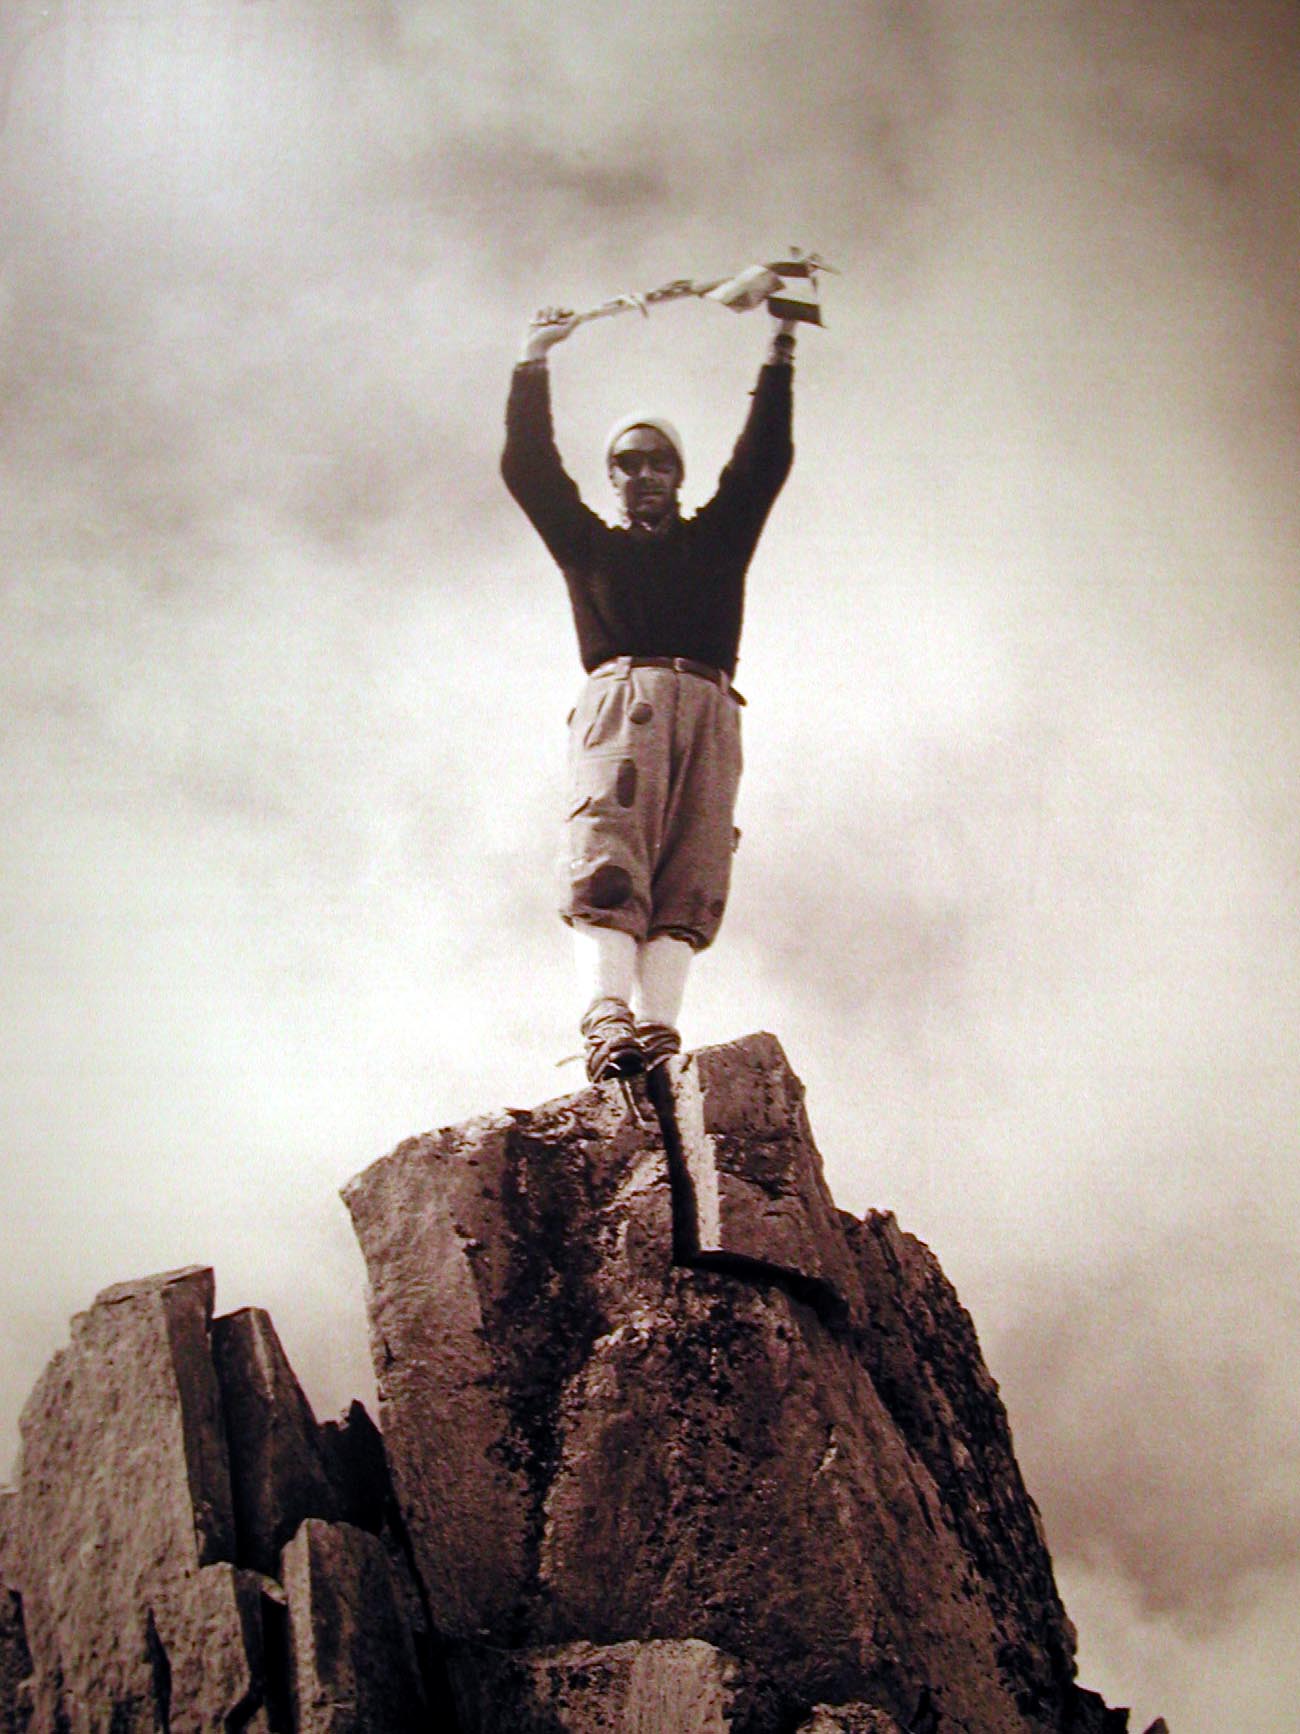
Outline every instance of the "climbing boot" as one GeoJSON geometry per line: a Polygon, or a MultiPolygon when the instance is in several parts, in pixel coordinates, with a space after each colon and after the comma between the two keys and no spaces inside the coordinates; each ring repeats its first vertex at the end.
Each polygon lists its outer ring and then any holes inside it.
{"type": "Polygon", "coordinates": [[[640,1051],[644,1070],[649,1073],[673,1056],[681,1053],[682,1045],[679,1031],[669,1024],[653,1021],[643,1021],[635,1024],[635,1035],[640,1051]]]}
{"type": "Polygon", "coordinates": [[[611,996],[595,1000],[582,1019],[580,1027],[585,1041],[585,1058],[588,1077],[593,1083],[634,1076],[642,1070],[642,1057],[630,1008],[622,999],[611,996]]]}

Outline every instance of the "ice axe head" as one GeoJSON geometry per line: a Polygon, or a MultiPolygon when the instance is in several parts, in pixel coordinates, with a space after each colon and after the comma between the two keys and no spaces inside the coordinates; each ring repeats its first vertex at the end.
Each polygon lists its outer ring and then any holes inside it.
{"type": "Polygon", "coordinates": [[[815,254],[806,254],[794,247],[785,258],[771,263],[767,268],[780,278],[780,286],[768,299],[769,310],[776,318],[800,321],[822,325],[818,289],[818,271],[831,268],[815,254]]]}
{"type": "Polygon", "coordinates": [[[797,255],[791,259],[771,265],[754,265],[714,288],[708,296],[741,313],[765,304],[774,317],[821,324],[820,308],[817,295],[816,264],[797,255]]]}

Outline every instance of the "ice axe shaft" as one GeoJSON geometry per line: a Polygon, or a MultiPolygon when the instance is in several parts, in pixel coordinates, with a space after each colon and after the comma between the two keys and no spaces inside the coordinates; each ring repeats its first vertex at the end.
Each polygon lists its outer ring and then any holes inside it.
{"type": "Polygon", "coordinates": [[[817,287],[819,272],[835,270],[818,255],[792,248],[787,256],[773,263],[752,265],[732,276],[708,279],[678,278],[649,291],[616,295],[591,308],[562,316],[578,324],[635,310],[648,318],[650,308],[669,301],[690,298],[709,298],[742,313],[766,304],[775,317],[821,324],[817,287]]]}

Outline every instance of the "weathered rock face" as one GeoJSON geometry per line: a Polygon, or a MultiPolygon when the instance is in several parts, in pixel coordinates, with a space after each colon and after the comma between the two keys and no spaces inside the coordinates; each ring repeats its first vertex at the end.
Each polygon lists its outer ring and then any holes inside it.
{"type": "Polygon", "coordinates": [[[292,1699],[297,1713],[296,1734],[351,1734],[357,1730],[384,1730],[388,1734],[417,1734],[427,1727],[427,1704],[415,1643],[391,1560],[379,1538],[355,1527],[307,1518],[283,1553],[283,1574],[290,1618],[292,1699]]]}
{"type": "Polygon", "coordinates": [[[211,1272],[193,1270],[108,1290],[73,1323],[72,1344],[53,1360],[25,1407],[17,1547],[26,1633],[34,1661],[33,1702],[36,1726],[92,1728],[110,1712],[122,1729],[153,1729],[175,1698],[194,1701],[193,1727],[218,1727],[257,1703],[260,1681],[257,1579],[234,1570],[234,1520],[220,1394],[207,1345],[212,1303],[211,1272]]]}
{"type": "Polygon", "coordinates": [[[16,1580],[14,1558],[16,1538],[13,1533],[18,1513],[16,1492],[0,1489],[0,1729],[18,1729],[26,1726],[30,1701],[31,1654],[27,1644],[21,1596],[13,1585],[16,1580]]]}
{"type": "Polygon", "coordinates": [[[654,1303],[669,1269],[672,1227],[666,1162],[614,1096],[590,1091],[529,1114],[504,1115],[404,1144],[345,1193],[371,1267],[373,1353],[382,1371],[382,1422],[394,1483],[436,1623],[444,1636],[502,1642],[547,1641],[533,1627],[544,1504],[560,1447],[560,1400],[569,1380],[579,1374],[611,1308],[654,1303]]]}
{"type": "Polygon", "coordinates": [[[315,1420],[265,1311],[249,1308],[216,1320],[212,1330],[212,1350],[224,1400],[226,1431],[232,1466],[232,1493],[241,1559],[263,1573],[276,1576],[281,1551],[307,1516],[334,1518],[341,1515],[339,1500],[315,1420]]]}
{"type": "Polygon", "coordinates": [[[728,1270],[739,1276],[780,1275],[791,1290],[835,1322],[864,1320],[862,1282],[826,1184],[804,1108],[804,1093],[774,1037],[763,1035],[686,1056],[665,1073],[671,1099],[660,1104],[675,1166],[686,1175],[686,1260],[695,1267],[728,1270]]]}
{"type": "Polygon", "coordinates": [[[909,1734],[888,1714],[872,1706],[860,1704],[833,1706],[817,1706],[808,1720],[800,1725],[798,1734],[909,1734]]]}
{"type": "Polygon", "coordinates": [[[1065,1688],[1073,1673],[1074,1633],[1058,1597],[1037,1507],[1028,1496],[1015,1459],[1006,1412],[981,1355],[972,1323],[929,1249],[899,1228],[891,1215],[872,1213],[863,1222],[845,1221],[846,1236],[862,1279],[866,1313],[859,1349],[875,1387],[910,1450],[929,1472],[943,1507],[946,1522],[979,1576],[996,1629],[999,1663],[1019,1705],[1038,1713],[1071,1698],[1065,1688]]]}
{"type": "Polygon", "coordinates": [[[108,1289],[78,1319],[26,1405],[18,1489],[0,1491],[0,1734],[846,1734],[1123,1734],[1128,1717],[1073,1684],[1073,1634],[1059,1602],[1037,1515],[1018,1474],[1006,1417],[967,1316],[931,1254],[887,1216],[844,1217],[829,1198],[797,1082],[773,1037],[760,1036],[672,1061],[634,1114],[612,1086],[409,1141],[354,1181],[345,1194],[369,1267],[372,1336],[386,1435],[354,1404],[343,1421],[318,1426],[266,1314],[254,1308],[213,1319],[213,1273],[196,1267],[108,1289]]]}
{"type": "MultiPolygon", "coordinates": [[[[73,1323],[72,1342],[49,1365],[24,1409],[19,1486],[0,1504],[0,1729],[47,1734],[226,1731],[401,1729],[371,1688],[373,1651],[408,1656],[427,1644],[426,1625],[400,1560],[377,1538],[335,1520],[383,1513],[390,1498],[373,1428],[358,1409],[341,1428],[318,1429],[266,1316],[252,1311],[213,1321],[213,1273],[193,1267],[107,1290],[73,1323]],[[326,1654],[333,1677],[345,1682],[322,1721],[311,1658],[326,1654]]],[[[424,1701],[418,1667],[413,1691],[424,1701]]]]}
{"type": "Polygon", "coordinates": [[[464,1649],[451,1661],[466,1724],[486,1734],[696,1734],[729,1734],[740,1708],[740,1669],[735,1660],[700,1640],[654,1640],[601,1647],[589,1643],[521,1650],[464,1649]]]}
{"type": "Polygon", "coordinates": [[[459,1646],[455,1674],[467,1729],[495,1727],[471,1681],[484,1645],[514,1654],[529,1679],[537,1648],[699,1640],[736,1662],[740,1687],[725,1725],[759,1734],[818,1711],[824,1726],[972,1728],[991,1734],[1084,1727],[1085,1696],[1073,1686],[1073,1635],[1056,1594],[1038,1519],[1015,1465],[1006,1418],[965,1314],[929,1253],[885,1216],[857,1224],[834,1210],[803,1109],[802,1090],[772,1037],[759,1037],[677,1060],[655,1080],[660,1120],[636,1121],[612,1086],[407,1142],[344,1192],[366,1257],[382,1421],[397,1493],[436,1627],[459,1646]]]}

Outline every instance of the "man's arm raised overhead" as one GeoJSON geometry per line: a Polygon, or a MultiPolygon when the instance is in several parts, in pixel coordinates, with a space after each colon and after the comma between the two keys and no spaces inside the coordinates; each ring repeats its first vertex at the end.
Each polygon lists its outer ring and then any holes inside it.
{"type": "Polygon", "coordinates": [[[603,522],[582,503],[576,484],[566,472],[555,443],[551,413],[548,352],[570,335],[580,321],[565,309],[543,308],[530,320],[512,378],[506,413],[506,437],[500,468],[507,487],[531,521],[562,569],[576,563],[587,545],[592,527],[603,522]]]}
{"type": "Polygon", "coordinates": [[[782,320],[773,335],[770,348],[751,398],[749,413],[711,501],[697,514],[702,519],[733,522],[748,521],[756,538],[789,472],[793,461],[792,418],[792,387],[795,321],[782,320]]]}

